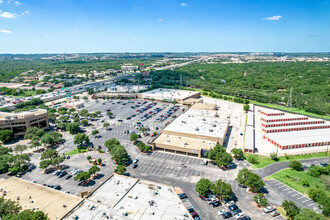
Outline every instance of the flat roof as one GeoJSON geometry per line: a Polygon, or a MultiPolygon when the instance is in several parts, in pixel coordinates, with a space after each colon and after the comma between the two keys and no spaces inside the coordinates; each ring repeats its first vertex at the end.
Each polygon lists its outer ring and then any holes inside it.
{"type": "Polygon", "coordinates": [[[190,108],[193,109],[208,110],[215,110],[217,106],[216,104],[201,103],[197,103],[195,104],[190,108]]]}
{"type": "Polygon", "coordinates": [[[313,127],[314,129],[314,127],[325,126],[329,126],[330,124],[326,124],[325,123],[321,124],[308,124],[300,125],[286,126],[270,127],[266,127],[262,129],[268,130],[272,130],[276,129],[276,130],[280,129],[284,129],[299,128],[313,127]]]}
{"type": "Polygon", "coordinates": [[[267,114],[281,113],[285,113],[279,110],[273,109],[269,109],[265,108],[260,111],[263,112],[267,114]]]}
{"type": "Polygon", "coordinates": [[[208,150],[212,148],[216,145],[216,141],[205,140],[197,138],[194,138],[182,136],[167,134],[162,134],[153,142],[156,144],[170,145],[170,146],[182,148],[192,150],[200,151],[201,149],[208,150]]]}
{"type": "Polygon", "coordinates": [[[304,118],[308,119],[308,117],[303,115],[298,115],[284,114],[286,115],[272,116],[262,116],[263,119],[267,120],[282,119],[291,119],[304,118]]]}
{"type": "Polygon", "coordinates": [[[125,195],[138,180],[139,179],[129,178],[122,178],[124,177],[117,175],[112,176],[107,182],[88,197],[90,200],[97,201],[101,201],[101,203],[110,207],[112,207],[125,195]]]}
{"type": "Polygon", "coordinates": [[[191,108],[189,109],[185,112],[185,114],[190,115],[202,116],[211,117],[216,117],[217,115],[217,111],[212,110],[208,110],[192,109],[191,108]]]}
{"type": "Polygon", "coordinates": [[[78,197],[53,189],[21,179],[16,177],[12,177],[8,179],[0,179],[0,188],[4,189],[7,194],[4,198],[19,202],[23,209],[34,209],[43,211],[48,214],[49,219],[58,219],[62,218],[65,214],[77,205],[82,199],[78,197]],[[19,200],[16,199],[19,195],[19,200]],[[30,202],[33,201],[33,203],[30,202]],[[65,205],[65,207],[62,206],[65,205]]]}
{"type": "Polygon", "coordinates": [[[103,194],[102,196],[102,200],[94,200],[96,199],[95,195],[87,198],[82,204],[77,207],[63,219],[78,219],[82,220],[99,219],[116,219],[120,220],[135,219],[147,220],[152,219],[160,220],[175,219],[187,219],[191,220],[191,217],[184,217],[189,216],[188,212],[172,187],[158,183],[114,174],[114,175],[96,190],[103,194]],[[113,195],[116,195],[118,190],[120,190],[120,196],[116,196],[113,199],[113,195]],[[107,200],[112,200],[116,202],[107,202],[107,200]],[[131,186],[126,190],[125,190],[126,186],[131,186]],[[121,193],[127,191],[123,194],[121,193]]]}
{"type": "Polygon", "coordinates": [[[269,125],[275,125],[280,124],[293,123],[308,122],[314,122],[325,121],[321,119],[313,119],[309,118],[308,120],[300,120],[288,121],[272,122],[267,122],[264,124],[269,125]]]}
{"type": "Polygon", "coordinates": [[[310,130],[296,131],[284,132],[272,133],[268,133],[264,136],[274,141],[282,146],[286,146],[304,144],[315,143],[319,143],[330,142],[330,128],[326,129],[320,129],[310,130]]]}
{"type": "Polygon", "coordinates": [[[215,118],[199,116],[188,115],[186,114],[182,114],[177,118],[164,129],[164,131],[170,131],[179,133],[183,133],[197,135],[207,136],[212,137],[223,138],[225,135],[228,125],[228,121],[227,119],[219,118],[215,118]]]}
{"type": "Polygon", "coordinates": [[[189,98],[193,95],[200,93],[200,92],[184,90],[165,89],[159,88],[160,89],[156,89],[149,91],[147,91],[140,94],[142,94],[142,98],[153,98],[157,100],[170,99],[168,100],[179,99],[185,99],[189,98]]]}
{"type": "Polygon", "coordinates": [[[17,117],[17,119],[21,119],[27,118],[33,116],[42,114],[47,113],[47,110],[43,109],[37,109],[35,110],[27,111],[16,113],[0,112],[0,119],[6,119],[6,117],[12,117],[8,119],[16,119],[15,117],[17,117]]]}

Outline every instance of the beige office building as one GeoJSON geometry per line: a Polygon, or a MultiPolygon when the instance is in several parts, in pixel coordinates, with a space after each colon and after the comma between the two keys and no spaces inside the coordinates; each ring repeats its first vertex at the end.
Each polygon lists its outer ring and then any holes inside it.
{"type": "Polygon", "coordinates": [[[0,112],[0,130],[11,130],[14,132],[14,136],[16,137],[25,135],[27,129],[31,127],[37,127],[43,129],[49,129],[48,115],[47,110],[41,109],[36,109],[38,110],[25,111],[27,112],[12,113],[0,112]]]}

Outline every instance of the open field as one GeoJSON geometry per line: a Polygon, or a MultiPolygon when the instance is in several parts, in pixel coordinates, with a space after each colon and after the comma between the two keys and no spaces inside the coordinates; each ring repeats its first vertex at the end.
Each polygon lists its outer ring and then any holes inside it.
{"type": "MultiPolygon", "coordinates": [[[[274,163],[279,162],[283,162],[293,160],[299,160],[315,158],[327,157],[330,155],[325,153],[327,152],[319,152],[321,153],[316,153],[297,155],[288,156],[288,158],[284,157],[279,157],[277,161],[273,160],[269,157],[259,155],[255,155],[253,156],[257,156],[258,158],[258,163],[252,165],[255,165],[251,168],[257,169],[262,168],[274,163]]],[[[250,154],[246,153],[245,156],[246,159],[248,156],[254,154],[250,154]]]]}
{"type": "MultiPolygon", "coordinates": [[[[297,191],[307,196],[307,192],[309,188],[318,186],[320,188],[325,190],[326,186],[325,185],[321,179],[317,177],[313,177],[307,174],[307,172],[302,171],[298,171],[290,169],[285,169],[271,175],[272,179],[273,178],[296,190],[297,191]],[[304,178],[305,179],[309,182],[310,187],[308,187],[304,187],[301,182],[304,178]]],[[[329,190],[325,191],[330,195],[330,191],[329,190]]]]}

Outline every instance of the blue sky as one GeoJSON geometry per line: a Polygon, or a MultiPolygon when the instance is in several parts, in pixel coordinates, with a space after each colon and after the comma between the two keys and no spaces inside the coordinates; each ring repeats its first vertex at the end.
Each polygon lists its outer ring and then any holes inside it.
{"type": "Polygon", "coordinates": [[[330,0],[181,0],[38,0],[0,0],[0,53],[63,53],[86,52],[226,52],[254,51],[259,52],[277,51],[284,52],[330,52],[330,0]]]}

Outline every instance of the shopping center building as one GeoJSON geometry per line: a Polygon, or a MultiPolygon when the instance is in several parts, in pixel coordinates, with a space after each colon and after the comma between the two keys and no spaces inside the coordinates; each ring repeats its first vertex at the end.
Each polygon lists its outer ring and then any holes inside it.
{"type": "MultiPolygon", "coordinates": [[[[162,130],[162,134],[149,143],[152,146],[153,150],[158,150],[193,156],[201,157],[218,143],[222,145],[225,139],[229,124],[227,119],[218,117],[217,111],[213,110],[196,109],[194,106],[178,117],[162,130]]],[[[202,104],[198,103],[201,108],[202,104]]]]}

